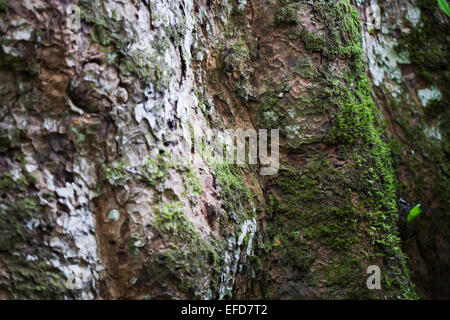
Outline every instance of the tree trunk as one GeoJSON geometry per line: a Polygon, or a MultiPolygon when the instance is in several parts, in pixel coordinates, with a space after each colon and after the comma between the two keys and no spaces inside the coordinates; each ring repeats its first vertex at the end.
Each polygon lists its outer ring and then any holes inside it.
{"type": "Polygon", "coordinates": [[[32,1],[0,0],[0,299],[375,299],[449,298],[450,294],[449,263],[448,110],[448,18],[435,1],[377,1],[381,11],[381,28],[372,29],[365,22],[371,1],[221,0],[36,0],[32,1]],[[262,164],[231,164],[211,156],[215,130],[279,129],[279,171],[274,175],[261,175],[262,164]],[[421,203],[422,212],[408,227],[400,240],[397,224],[399,210],[421,203]],[[374,265],[381,269],[381,290],[370,290],[366,284],[368,267],[374,265]]]}

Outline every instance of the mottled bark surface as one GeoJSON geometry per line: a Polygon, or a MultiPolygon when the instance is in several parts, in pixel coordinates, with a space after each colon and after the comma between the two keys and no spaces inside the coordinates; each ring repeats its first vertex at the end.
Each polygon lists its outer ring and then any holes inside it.
{"type": "MultiPolygon", "coordinates": [[[[364,48],[373,85],[375,100],[385,119],[398,183],[398,197],[406,202],[399,202],[399,209],[420,204],[423,211],[421,218],[414,221],[405,233],[404,240],[404,250],[410,258],[411,277],[421,298],[450,298],[449,260],[450,246],[449,230],[450,216],[449,197],[450,193],[449,176],[449,134],[450,114],[448,109],[450,76],[449,65],[449,17],[439,7],[436,1],[377,1],[382,10],[381,29],[370,32],[366,27],[363,32],[364,48]]],[[[361,9],[370,4],[371,0],[365,2],[361,9]]]]}
{"type": "Polygon", "coordinates": [[[416,298],[416,293],[408,271],[406,252],[410,257],[413,278],[422,297],[448,297],[448,127],[448,58],[448,20],[433,1],[382,3],[384,29],[369,32],[363,25],[365,1],[224,0],[220,1],[160,0],[0,1],[0,299],[29,298],[82,299],[224,299],[228,298],[275,299],[416,298]],[[208,157],[210,129],[280,129],[280,169],[277,175],[261,177],[258,165],[229,165],[208,157]],[[399,196],[412,204],[421,203],[426,213],[416,221],[403,247],[396,226],[399,196]],[[398,34],[390,12],[402,17],[409,6],[422,7],[422,26],[418,21],[407,33],[398,34]],[[430,24],[439,30],[421,40],[436,42],[430,48],[435,64],[412,50],[421,31],[430,24]],[[383,290],[368,290],[366,284],[368,264],[381,266],[383,290]],[[441,99],[422,100],[416,91],[431,86],[442,93],[441,99]],[[401,51],[411,50],[410,60],[392,60],[394,48],[389,40],[396,39],[401,51]],[[67,23],[71,4],[80,9],[80,29],[67,23]],[[195,132],[207,138],[199,148],[193,148],[189,137],[195,132]]]}

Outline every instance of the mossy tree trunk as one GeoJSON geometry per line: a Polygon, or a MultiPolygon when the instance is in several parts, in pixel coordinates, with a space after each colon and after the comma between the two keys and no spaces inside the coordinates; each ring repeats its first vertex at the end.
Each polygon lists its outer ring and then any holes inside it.
{"type": "MultiPolygon", "coordinates": [[[[371,68],[370,42],[378,35],[360,30],[364,1],[357,6],[347,1],[241,0],[160,0],[154,1],[80,0],[62,4],[58,1],[9,1],[0,1],[0,189],[0,298],[149,299],[174,298],[220,299],[229,298],[416,298],[397,230],[397,189],[408,201],[425,203],[420,179],[443,176],[448,160],[446,118],[440,120],[439,162],[418,158],[416,162],[406,162],[405,149],[391,157],[391,147],[404,148],[417,140],[414,136],[394,134],[404,124],[393,122],[392,109],[403,116],[407,104],[393,98],[392,87],[378,84],[371,68]],[[209,161],[204,149],[194,152],[187,138],[194,130],[205,134],[211,129],[280,128],[280,169],[278,175],[262,177],[257,166],[238,166],[209,161]],[[382,290],[369,290],[366,285],[368,265],[379,265],[382,273],[382,290]],[[80,12],[80,28],[67,23],[74,12],[80,12]],[[418,165],[427,166],[415,180],[409,172],[418,165]]],[[[428,206],[438,211],[424,220],[441,247],[433,247],[422,265],[428,268],[445,268],[437,262],[447,243],[443,229],[435,227],[446,223],[446,180],[441,184],[428,183],[426,189],[433,197],[428,206]]],[[[411,64],[418,66],[424,81],[444,91],[448,69],[423,63],[420,55],[411,54],[411,64]]],[[[425,239],[423,233],[415,238],[423,255],[425,239]]],[[[435,116],[441,117],[444,104],[434,103],[435,116]]],[[[411,41],[420,34],[412,32],[397,41],[411,41]]],[[[448,20],[440,15],[439,28],[448,28],[448,20]]],[[[425,127],[414,127],[415,131],[427,134],[425,127]]],[[[439,153],[434,149],[424,150],[434,157],[439,153]]],[[[431,280],[439,272],[427,271],[431,280]]],[[[446,51],[429,52],[441,57],[446,51]]],[[[422,108],[417,117],[427,117],[422,108]]],[[[406,252],[415,251],[408,242],[406,252]]]]}

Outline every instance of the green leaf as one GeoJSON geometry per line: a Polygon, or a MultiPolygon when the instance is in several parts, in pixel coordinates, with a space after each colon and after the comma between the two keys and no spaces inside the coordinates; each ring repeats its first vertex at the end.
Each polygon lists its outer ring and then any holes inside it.
{"type": "Polygon", "coordinates": [[[417,204],[416,206],[411,209],[408,215],[407,220],[407,224],[408,224],[419,215],[422,211],[420,208],[420,204],[417,204]]]}
{"type": "Polygon", "coordinates": [[[450,7],[446,0],[438,0],[438,3],[440,7],[447,15],[448,16],[450,17],[450,7]]]}

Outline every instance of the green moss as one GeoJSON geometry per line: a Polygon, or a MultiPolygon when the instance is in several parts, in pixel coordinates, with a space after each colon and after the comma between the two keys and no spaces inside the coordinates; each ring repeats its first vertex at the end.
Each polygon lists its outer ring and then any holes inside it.
{"type": "MultiPolygon", "coordinates": [[[[346,287],[349,282],[354,283],[364,283],[363,270],[360,259],[356,258],[350,258],[342,259],[334,258],[331,263],[331,267],[326,269],[324,277],[325,283],[327,287],[346,287]]],[[[351,294],[355,294],[356,290],[351,294]]],[[[339,292],[334,292],[337,294],[339,292]]]]}
{"type": "Polygon", "coordinates": [[[239,168],[235,166],[230,165],[226,163],[218,163],[215,168],[214,175],[216,179],[217,184],[220,189],[220,193],[221,197],[225,200],[226,205],[230,207],[231,209],[235,209],[236,203],[247,203],[253,200],[253,196],[244,181],[245,181],[239,168]]]}
{"type": "Polygon", "coordinates": [[[9,1],[10,0],[0,0],[0,12],[2,11],[6,12],[8,11],[9,1]]]}
{"type": "Polygon", "coordinates": [[[241,59],[245,61],[248,60],[249,60],[250,54],[249,48],[248,47],[245,41],[241,38],[235,43],[231,46],[231,48],[235,54],[236,54],[241,57],[241,59]]]}
{"type": "MultiPolygon", "coordinates": [[[[335,93],[333,99],[338,112],[332,115],[333,127],[329,134],[329,141],[332,143],[350,143],[371,137],[370,130],[373,130],[373,116],[371,107],[373,103],[367,93],[368,80],[364,79],[357,82],[359,89],[363,86],[364,93],[347,89],[348,87],[340,89],[335,88],[335,93]]],[[[351,87],[352,83],[348,83],[349,87],[351,87]]]]}
{"type": "Polygon", "coordinates": [[[301,28],[297,33],[298,37],[299,36],[303,43],[306,49],[310,52],[321,52],[324,50],[325,44],[325,39],[312,33],[308,32],[306,28],[301,28]]]}
{"type": "Polygon", "coordinates": [[[385,268],[398,277],[393,286],[384,293],[395,297],[398,291],[404,293],[411,297],[414,295],[406,277],[407,271],[404,257],[400,249],[400,242],[395,229],[395,214],[393,206],[393,194],[376,194],[375,190],[383,189],[383,179],[378,179],[372,183],[366,183],[364,174],[358,174],[360,170],[350,166],[337,169],[325,159],[316,160],[307,163],[301,170],[284,166],[280,170],[280,175],[273,181],[277,194],[270,197],[270,213],[272,217],[269,223],[273,241],[266,249],[280,257],[280,261],[302,273],[307,278],[325,278],[330,288],[337,290],[336,294],[349,297],[351,288],[355,290],[352,295],[362,296],[371,295],[369,291],[357,285],[363,277],[364,271],[360,265],[354,265],[354,261],[361,261],[361,250],[366,249],[369,253],[369,259],[379,256],[384,257],[385,268]],[[331,265],[312,273],[310,271],[317,253],[315,247],[327,248],[336,254],[336,261],[331,265]],[[358,206],[352,204],[352,190],[363,196],[358,201],[358,206]],[[346,271],[352,271],[342,277],[346,271]]]}
{"type": "Polygon", "coordinates": [[[359,19],[352,14],[354,12],[352,7],[348,1],[326,2],[315,2],[311,7],[313,20],[319,24],[323,24],[324,28],[327,32],[321,36],[308,31],[306,27],[301,25],[293,27],[289,30],[289,36],[292,40],[298,38],[309,52],[321,52],[329,61],[334,60],[339,57],[350,59],[352,68],[357,72],[364,73],[364,64],[362,56],[359,19]]]}
{"type": "Polygon", "coordinates": [[[221,259],[218,253],[220,246],[212,240],[208,241],[204,240],[190,220],[183,214],[183,208],[181,203],[170,203],[162,205],[156,211],[153,227],[169,246],[167,249],[153,256],[146,266],[148,272],[153,277],[162,285],[167,282],[174,279],[177,286],[180,290],[188,294],[189,298],[206,298],[208,289],[214,290],[218,286],[219,270],[221,259]],[[204,283],[203,279],[207,279],[210,278],[212,282],[204,283]]]}
{"type": "Polygon", "coordinates": [[[189,165],[183,175],[186,191],[186,195],[199,195],[203,192],[202,186],[200,183],[197,170],[196,170],[190,166],[189,165]]]}
{"type": "Polygon", "coordinates": [[[144,166],[146,174],[146,181],[148,181],[150,185],[156,186],[155,185],[163,182],[168,176],[168,170],[171,166],[167,165],[167,162],[165,161],[160,157],[156,160],[152,158],[147,158],[145,161],[144,166]]]}
{"type": "Polygon", "coordinates": [[[110,184],[112,185],[116,185],[123,184],[127,175],[127,172],[125,168],[125,161],[126,160],[122,159],[121,160],[111,163],[113,164],[109,167],[102,163],[102,167],[104,172],[105,177],[110,184]]]}
{"type": "Polygon", "coordinates": [[[278,4],[277,8],[275,12],[275,23],[278,24],[284,24],[282,23],[291,24],[297,24],[299,21],[297,11],[299,7],[298,1],[292,0],[277,0],[278,4]]]}

